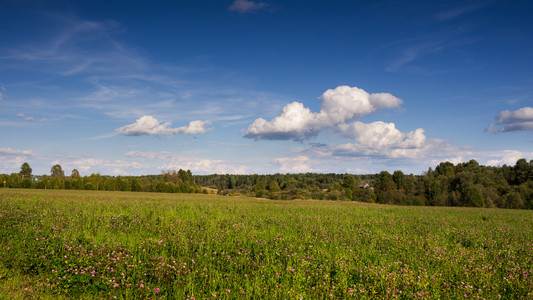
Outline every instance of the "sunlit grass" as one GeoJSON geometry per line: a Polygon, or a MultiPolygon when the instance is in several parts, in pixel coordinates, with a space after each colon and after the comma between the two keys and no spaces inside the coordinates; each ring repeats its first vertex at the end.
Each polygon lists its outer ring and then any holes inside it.
{"type": "Polygon", "coordinates": [[[40,297],[107,298],[247,298],[364,298],[379,295],[385,298],[495,298],[532,297],[533,245],[533,211],[512,210],[386,206],[348,202],[314,201],[278,201],[210,195],[36,190],[13,190],[1,189],[0,194],[0,293],[10,298],[40,297]]]}

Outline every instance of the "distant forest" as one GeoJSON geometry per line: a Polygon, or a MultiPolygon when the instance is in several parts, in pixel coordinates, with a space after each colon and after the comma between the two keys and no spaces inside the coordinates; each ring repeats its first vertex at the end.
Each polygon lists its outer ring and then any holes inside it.
{"type": "Polygon", "coordinates": [[[432,167],[422,175],[405,174],[401,171],[396,171],[391,174],[386,171],[370,175],[304,173],[300,174],[244,175],[193,175],[190,170],[166,171],[159,175],[133,176],[104,176],[97,173],[82,177],[75,168],[70,175],[66,177],[60,165],[53,166],[50,175],[33,176],[31,167],[26,163],[22,164],[20,173],[0,174],[0,186],[6,188],[69,189],[84,190],[129,191],[179,193],[217,193],[223,195],[240,195],[281,200],[304,199],[356,201],[374,203],[406,205],[489,207],[533,209],[533,160],[519,159],[514,166],[504,165],[500,167],[484,166],[473,160],[455,165],[449,162],[440,163],[433,171],[432,167]]]}

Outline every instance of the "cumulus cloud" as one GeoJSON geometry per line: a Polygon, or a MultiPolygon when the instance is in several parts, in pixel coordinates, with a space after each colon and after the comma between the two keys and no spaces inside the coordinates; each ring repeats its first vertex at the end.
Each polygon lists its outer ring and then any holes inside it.
{"type": "Polygon", "coordinates": [[[280,140],[293,139],[298,139],[304,137],[308,137],[316,135],[317,129],[313,124],[316,117],[316,113],[312,113],[309,109],[304,107],[302,103],[296,102],[292,102],[284,107],[281,115],[269,122],[262,118],[256,119],[248,128],[245,137],[249,138],[253,138],[257,140],[262,139],[280,140]]]}
{"type": "Polygon", "coordinates": [[[299,140],[315,136],[320,131],[326,128],[330,128],[362,116],[368,114],[384,109],[388,109],[398,107],[403,101],[387,93],[380,93],[370,94],[363,90],[356,87],[340,86],[336,88],[327,90],[319,99],[322,101],[320,112],[316,113],[312,112],[301,103],[297,102],[292,102],[284,107],[281,114],[269,122],[262,118],[256,119],[248,128],[244,137],[256,139],[283,140],[290,139],[299,140]]]}
{"type": "Polygon", "coordinates": [[[275,164],[280,165],[279,170],[285,173],[298,173],[315,172],[315,170],[308,165],[313,161],[309,157],[302,155],[295,157],[289,157],[275,158],[273,161],[275,164]]]}
{"type": "Polygon", "coordinates": [[[494,124],[490,124],[486,131],[491,132],[497,132],[520,131],[526,131],[533,130],[533,107],[524,107],[512,112],[508,110],[502,111],[495,117],[497,126],[501,126],[497,129],[494,124]]]}
{"type": "Polygon", "coordinates": [[[188,134],[188,135],[204,133],[208,130],[207,126],[211,125],[211,121],[202,121],[198,120],[190,122],[188,126],[184,126],[176,128],[170,128],[171,123],[169,122],[161,124],[157,119],[151,116],[143,116],[136,121],[135,123],[121,127],[116,130],[117,133],[128,136],[155,135],[165,135],[188,134]]]}
{"type": "Polygon", "coordinates": [[[377,122],[367,123],[357,121],[351,124],[342,124],[338,126],[338,130],[343,136],[354,140],[354,143],[350,143],[338,145],[331,145],[329,146],[334,155],[373,156],[389,158],[415,158],[437,146],[443,146],[442,141],[438,140],[427,139],[423,129],[419,128],[408,133],[404,133],[397,129],[394,123],[377,122]]]}
{"type": "Polygon", "coordinates": [[[245,174],[246,167],[242,165],[236,166],[231,165],[222,160],[215,160],[206,158],[202,158],[186,156],[181,154],[164,151],[158,152],[153,152],[129,151],[125,156],[132,157],[142,158],[153,161],[161,161],[161,165],[157,167],[162,170],[179,169],[190,170],[194,173],[211,174],[215,173],[220,174],[245,174]]]}
{"type": "Polygon", "coordinates": [[[242,14],[251,13],[257,12],[257,11],[268,8],[269,5],[263,2],[258,2],[246,0],[235,0],[229,8],[229,11],[236,11],[242,14]]]}

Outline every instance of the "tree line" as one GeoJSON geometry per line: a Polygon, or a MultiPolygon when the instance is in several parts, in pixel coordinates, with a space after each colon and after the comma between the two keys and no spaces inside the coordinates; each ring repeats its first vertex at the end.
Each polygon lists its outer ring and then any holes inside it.
{"type": "Polygon", "coordinates": [[[217,189],[220,194],[237,194],[274,199],[312,199],[345,200],[387,204],[410,205],[488,207],[533,209],[533,160],[519,159],[514,166],[504,165],[500,167],[484,166],[473,160],[455,165],[450,162],[443,162],[421,175],[406,174],[398,170],[391,173],[385,171],[371,175],[331,174],[318,174],[314,173],[298,174],[250,175],[214,175],[195,176],[195,183],[217,189]]]}
{"type": "Polygon", "coordinates": [[[408,205],[449,206],[488,207],[533,209],[533,160],[519,159],[514,166],[504,165],[500,167],[484,166],[472,159],[468,162],[455,164],[448,162],[443,162],[421,175],[406,174],[398,170],[391,174],[387,171],[369,175],[303,173],[299,174],[241,175],[222,174],[202,175],[193,175],[190,170],[165,171],[158,175],[132,176],[103,176],[97,173],[82,177],[76,169],[67,177],[59,164],[51,167],[50,175],[33,176],[31,167],[26,163],[22,164],[20,173],[0,174],[0,186],[15,188],[65,189],[183,193],[207,193],[207,188],[215,189],[219,195],[241,195],[281,200],[304,199],[359,201],[373,203],[408,205]]]}
{"type": "Polygon", "coordinates": [[[5,174],[0,174],[0,186],[7,188],[25,188],[48,189],[102,190],[109,191],[163,192],[170,193],[197,193],[204,192],[200,186],[195,184],[193,176],[190,170],[166,171],[159,175],[129,176],[108,176],[97,173],[89,176],[80,176],[78,169],[73,169],[70,176],[66,176],[61,166],[57,164],[51,167],[50,175],[44,175],[36,176],[32,174],[32,170],[28,163],[23,163],[19,173],[5,174]]]}

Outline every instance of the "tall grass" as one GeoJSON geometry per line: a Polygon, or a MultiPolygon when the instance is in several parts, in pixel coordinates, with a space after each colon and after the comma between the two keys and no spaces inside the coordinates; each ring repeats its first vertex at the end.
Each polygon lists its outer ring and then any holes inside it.
{"type": "Polygon", "coordinates": [[[219,298],[277,298],[286,299],[362,298],[379,296],[385,298],[506,298],[533,297],[533,211],[511,210],[382,206],[349,202],[309,201],[279,201],[209,195],[71,191],[19,190],[1,189],[0,194],[0,293],[12,297],[133,298],[194,299],[219,298]],[[18,293],[11,286],[20,286],[18,293]]]}

